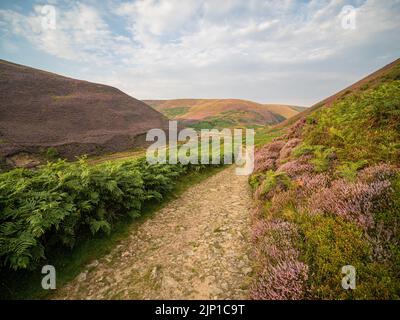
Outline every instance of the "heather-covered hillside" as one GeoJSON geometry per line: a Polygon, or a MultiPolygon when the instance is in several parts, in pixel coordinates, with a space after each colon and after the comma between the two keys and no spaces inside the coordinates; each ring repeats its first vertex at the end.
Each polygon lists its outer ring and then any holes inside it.
{"type": "Polygon", "coordinates": [[[120,151],[135,146],[142,145],[144,141],[143,135],[151,128],[167,128],[167,119],[162,115],[141,101],[135,99],[115,88],[104,85],[69,78],[32,68],[0,60],[0,160],[25,152],[43,155],[50,153],[56,153],[69,158],[86,153],[91,154],[120,151]]]}
{"type": "Polygon", "coordinates": [[[257,265],[256,279],[251,290],[252,299],[391,299],[400,297],[400,137],[400,62],[398,60],[357,85],[321,103],[312,111],[301,113],[296,122],[282,130],[283,135],[258,149],[256,153],[256,171],[250,178],[256,204],[253,216],[253,240],[257,265]],[[342,277],[342,266],[352,265],[356,272],[356,290],[344,290],[341,285],[342,277]]]}

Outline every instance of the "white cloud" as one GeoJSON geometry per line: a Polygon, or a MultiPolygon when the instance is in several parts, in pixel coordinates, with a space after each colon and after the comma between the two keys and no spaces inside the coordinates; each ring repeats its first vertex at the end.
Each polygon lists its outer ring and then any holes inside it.
{"type": "Polygon", "coordinates": [[[43,18],[42,11],[42,6],[37,5],[31,14],[26,15],[10,10],[0,10],[0,18],[4,23],[8,31],[16,35],[24,37],[40,50],[55,56],[66,59],[80,61],[99,61],[105,57],[110,56],[109,47],[119,41],[113,37],[107,25],[102,19],[98,11],[92,7],[80,3],[76,3],[71,7],[64,9],[57,7],[56,12],[56,29],[43,28],[42,23],[43,18]]]}
{"type": "Polygon", "coordinates": [[[87,78],[116,86],[139,98],[208,97],[235,97],[279,102],[308,103],[327,94],[336,87],[357,79],[360,74],[351,74],[349,67],[358,65],[361,73],[371,68],[371,56],[375,57],[374,66],[380,62],[379,57],[394,58],[400,51],[400,40],[398,35],[400,6],[400,1],[355,0],[351,3],[357,8],[357,30],[344,30],[341,26],[339,15],[341,9],[349,1],[333,0],[298,2],[293,0],[277,1],[253,0],[200,1],[194,0],[139,0],[122,3],[111,1],[108,6],[94,6],[89,2],[57,3],[57,30],[41,30],[39,9],[27,15],[13,10],[0,10],[0,26],[11,34],[21,36],[31,42],[33,46],[51,55],[69,60],[90,62],[93,67],[88,66],[87,78]],[[110,17],[118,20],[126,30],[120,30],[108,22],[110,17]],[[334,76],[328,78],[321,73],[321,68],[334,76]],[[302,90],[287,90],[297,86],[302,90]]]}

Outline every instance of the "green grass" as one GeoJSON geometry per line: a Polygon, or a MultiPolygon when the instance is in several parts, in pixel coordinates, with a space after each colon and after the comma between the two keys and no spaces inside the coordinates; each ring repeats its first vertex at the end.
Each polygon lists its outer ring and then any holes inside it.
{"type": "Polygon", "coordinates": [[[190,107],[176,107],[172,108],[167,108],[160,110],[166,117],[170,119],[174,119],[179,116],[186,114],[189,111],[190,107]]]}
{"type": "Polygon", "coordinates": [[[305,111],[307,108],[308,107],[296,106],[290,106],[290,108],[296,111],[301,112],[305,111]]]}
{"type": "Polygon", "coordinates": [[[393,163],[398,163],[400,159],[400,81],[392,81],[361,93],[351,95],[336,103],[331,107],[318,110],[310,115],[303,134],[304,144],[300,147],[320,145],[335,149],[336,154],[340,161],[353,161],[368,160],[372,163],[383,161],[393,163]]]}
{"type": "Polygon", "coordinates": [[[308,287],[314,289],[309,294],[308,298],[317,299],[371,299],[380,297],[382,299],[398,298],[399,290],[395,275],[390,265],[374,263],[371,259],[371,249],[364,237],[363,231],[355,225],[336,216],[302,214],[297,212],[291,217],[299,227],[302,240],[301,246],[302,258],[308,265],[310,277],[308,287]],[[340,284],[343,276],[340,271],[344,265],[353,265],[356,270],[356,290],[343,290],[340,284]]]}
{"type": "Polygon", "coordinates": [[[134,149],[124,151],[111,153],[107,154],[103,154],[98,156],[92,156],[88,157],[88,162],[92,165],[102,163],[109,161],[123,161],[131,159],[131,160],[137,158],[144,156],[146,153],[146,149],[145,149],[141,147],[139,148],[132,148],[134,149]]]}
{"type": "Polygon", "coordinates": [[[398,64],[392,68],[388,73],[388,74],[383,77],[382,81],[400,80],[400,64],[398,64]]]}
{"type": "Polygon", "coordinates": [[[261,146],[265,144],[269,143],[275,138],[280,136],[284,134],[286,130],[284,129],[278,129],[266,127],[262,128],[257,130],[256,129],[254,142],[255,146],[261,146]]]}
{"type": "MultiPolygon", "coordinates": [[[[110,235],[97,235],[92,238],[85,238],[71,251],[65,249],[61,249],[50,253],[46,263],[54,265],[57,273],[57,287],[60,288],[78,275],[88,263],[95,259],[99,259],[110,252],[119,243],[130,234],[136,230],[144,221],[152,216],[160,209],[171,201],[177,198],[185,191],[192,186],[199,183],[227,167],[211,167],[206,170],[198,172],[191,172],[180,179],[175,186],[172,191],[166,194],[162,202],[149,202],[145,203],[140,217],[134,220],[128,219],[122,220],[115,224],[110,235]]],[[[23,271],[14,272],[7,270],[2,270],[0,274],[0,299],[43,299],[51,297],[52,292],[41,288],[41,282],[42,276],[39,269],[31,272],[23,271]]]]}
{"type": "Polygon", "coordinates": [[[192,124],[191,123],[190,127],[196,130],[207,129],[217,129],[230,128],[235,126],[238,125],[237,122],[231,119],[227,119],[216,117],[209,118],[192,124]]]}
{"type": "MultiPolygon", "coordinates": [[[[260,123],[260,116],[257,112],[244,111],[228,110],[221,113],[215,116],[211,116],[191,125],[191,127],[197,130],[206,129],[210,129],[217,128],[215,129],[232,128],[245,128],[260,129],[265,127],[265,125],[270,125],[267,123],[260,123]]],[[[279,115],[275,114],[278,122],[285,120],[285,118],[279,115]]]]}

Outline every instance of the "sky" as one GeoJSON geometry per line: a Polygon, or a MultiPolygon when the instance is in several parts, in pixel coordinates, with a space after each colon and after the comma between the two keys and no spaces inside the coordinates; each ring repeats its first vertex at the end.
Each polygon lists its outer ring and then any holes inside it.
{"type": "Polygon", "coordinates": [[[50,0],[46,1],[0,0],[0,58],[79,79],[111,85],[138,99],[213,98],[235,98],[267,103],[277,103],[309,106],[340,90],[381,67],[400,57],[400,0],[320,0],[316,1],[272,0],[145,0],[127,1],[105,0],[101,1],[89,0],[74,1],[50,0]]]}

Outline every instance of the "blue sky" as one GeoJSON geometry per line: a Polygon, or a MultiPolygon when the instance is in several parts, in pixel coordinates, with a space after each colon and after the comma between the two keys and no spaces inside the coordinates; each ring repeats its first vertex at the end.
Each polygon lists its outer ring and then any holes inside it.
{"type": "Polygon", "coordinates": [[[56,0],[42,1],[15,1],[1,0],[0,5],[0,58],[76,78],[112,85],[139,99],[204,98],[240,98],[266,103],[284,103],[300,105],[311,105],[361,78],[371,72],[400,57],[400,0],[356,0],[352,1],[332,0],[305,1],[229,0],[141,0],[135,1],[95,0],[67,1],[56,0]],[[56,15],[54,29],[43,27],[44,5],[53,5],[56,15]],[[343,20],[349,17],[348,12],[342,9],[349,5],[353,6],[354,28],[343,27],[343,20]]]}

